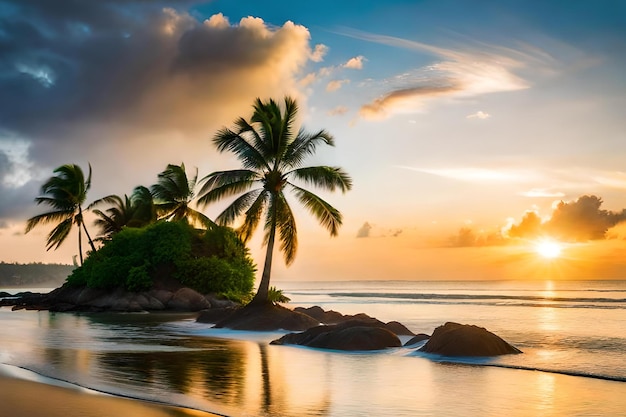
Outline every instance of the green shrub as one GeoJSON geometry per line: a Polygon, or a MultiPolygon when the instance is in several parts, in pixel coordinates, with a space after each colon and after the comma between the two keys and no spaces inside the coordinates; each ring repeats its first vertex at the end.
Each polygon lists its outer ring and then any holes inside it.
{"type": "Polygon", "coordinates": [[[152,279],[149,273],[148,264],[144,262],[144,265],[136,267],[132,267],[129,271],[128,276],[126,280],[125,287],[130,291],[143,291],[147,290],[151,288],[153,283],[152,279]]]}
{"type": "Polygon", "coordinates": [[[114,288],[123,287],[131,291],[142,291],[152,287],[154,279],[165,274],[176,279],[184,285],[202,293],[228,294],[230,298],[246,299],[252,292],[255,269],[247,248],[230,228],[218,227],[208,231],[194,229],[186,222],[169,222],[161,221],[143,228],[127,228],[115,235],[98,250],[87,258],[82,266],[74,270],[67,280],[70,285],[86,285],[93,288],[114,288]]]}
{"type": "Polygon", "coordinates": [[[285,295],[284,295],[282,290],[276,288],[276,287],[273,286],[269,288],[268,293],[268,299],[273,303],[287,303],[291,301],[291,299],[285,295]]]}

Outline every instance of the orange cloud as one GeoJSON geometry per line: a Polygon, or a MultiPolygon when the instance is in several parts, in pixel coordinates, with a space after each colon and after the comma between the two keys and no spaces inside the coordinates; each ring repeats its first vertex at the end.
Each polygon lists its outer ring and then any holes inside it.
{"type": "Polygon", "coordinates": [[[364,56],[357,56],[350,59],[344,64],[343,63],[343,68],[359,70],[363,68],[363,63],[365,60],[364,56]]]}
{"type": "MultiPolygon", "coordinates": [[[[363,106],[362,117],[372,119],[384,119],[396,113],[404,113],[409,107],[414,111],[422,107],[426,100],[444,96],[459,97],[472,97],[488,93],[514,91],[529,88],[530,83],[516,74],[515,71],[532,65],[537,68],[543,68],[554,64],[553,60],[540,50],[527,48],[523,51],[494,45],[481,44],[479,48],[465,47],[456,49],[448,49],[400,38],[357,31],[349,31],[342,34],[360,39],[406,49],[429,53],[437,57],[439,61],[427,66],[417,69],[403,77],[405,85],[389,92],[385,96],[363,106]],[[402,101],[391,99],[399,95],[403,97],[402,101]],[[410,101],[411,106],[406,105],[410,101]]],[[[478,112],[475,117],[486,118],[486,113],[478,112]]]]}
{"type": "Polygon", "coordinates": [[[347,79],[342,79],[344,80],[333,80],[328,83],[326,87],[326,91],[329,92],[333,92],[338,90],[345,84],[347,84],[351,81],[347,79]]]}
{"type": "Polygon", "coordinates": [[[549,219],[544,222],[535,211],[527,211],[519,224],[512,224],[507,233],[509,237],[518,238],[534,238],[546,235],[566,241],[574,241],[578,242],[603,239],[607,238],[607,231],[611,228],[626,220],[626,209],[617,212],[601,209],[602,199],[593,195],[584,195],[575,200],[568,202],[560,201],[555,207],[549,219]]]}

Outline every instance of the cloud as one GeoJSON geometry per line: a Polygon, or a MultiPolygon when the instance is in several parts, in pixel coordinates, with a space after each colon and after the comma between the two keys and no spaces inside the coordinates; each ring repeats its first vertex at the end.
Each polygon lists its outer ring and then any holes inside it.
{"type": "Polygon", "coordinates": [[[328,83],[326,87],[326,91],[329,92],[333,92],[338,90],[345,84],[347,84],[351,81],[347,79],[342,79],[344,80],[333,80],[328,83]]]}
{"type": "Polygon", "coordinates": [[[326,55],[329,49],[329,47],[323,44],[316,44],[311,54],[310,59],[314,62],[319,62],[323,61],[324,56],[326,55]]]}
{"type": "Polygon", "coordinates": [[[554,65],[554,60],[544,52],[536,48],[522,47],[515,49],[481,43],[477,45],[463,46],[456,49],[448,49],[400,38],[346,29],[342,34],[359,39],[434,55],[438,61],[426,66],[411,71],[401,77],[404,85],[388,92],[373,101],[363,106],[361,114],[363,118],[376,120],[385,119],[397,113],[414,112],[422,108],[428,100],[443,97],[454,97],[458,98],[473,97],[489,93],[513,91],[529,88],[531,83],[517,75],[516,71],[532,66],[536,68],[544,68],[554,65]]]}
{"type": "Polygon", "coordinates": [[[542,220],[536,211],[527,211],[524,215],[522,219],[519,224],[512,224],[508,230],[507,233],[509,237],[518,238],[537,237],[542,234],[542,226],[543,222],[542,220]]]}
{"type": "Polygon", "coordinates": [[[350,59],[344,64],[342,66],[343,68],[361,70],[363,67],[363,63],[365,60],[364,56],[357,56],[350,59]]]}
{"type": "MultiPolygon", "coordinates": [[[[162,7],[172,2],[135,0],[99,2],[8,0],[2,3],[0,17],[0,140],[3,132],[11,132],[11,153],[0,146],[3,167],[7,167],[8,156],[12,174],[3,174],[3,187],[16,187],[14,193],[29,193],[29,202],[34,196],[26,184],[42,171],[51,174],[52,169],[64,163],[77,163],[85,168],[90,161],[94,168],[93,193],[128,192],[145,178],[151,178],[165,166],[172,154],[191,165],[199,159],[215,161],[216,153],[211,146],[210,137],[216,130],[240,116],[248,117],[255,97],[281,99],[286,93],[298,99],[302,107],[305,103],[300,81],[305,63],[323,56],[324,48],[320,45],[311,50],[309,30],[289,21],[279,26],[271,25],[258,18],[247,17],[233,23],[220,13],[202,22],[183,10],[193,1],[177,1],[178,10],[162,7]]],[[[2,203],[6,215],[9,206],[3,193],[2,203]]]]}
{"type": "Polygon", "coordinates": [[[338,106],[328,111],[328,115],[333,116],[340,116],[345,114],[348,113],[349,109],[347,107],[343,106],[338,106]]]}
{"type": "Polygon", "coordinates": [[[569,202],[559,201],[548,220],[542,220],[536,211],[527,211],[520,223],[511,225],[507,233],[509,237],[518,238],[534,238],[546,235],[566,241],[583,241],[605,239],[608,230],[626,219],[626,209],[617,212],[601,209],[602,199],[594,195],[584,195],[573,201],[569,202]]]}
{"type": "MultiPolygon", "coordinates": [[[[141,19],[127,19],[128,10],[122,5],[116,8],[62,1],[54,2],[67,12],[70,3],[77,4],[75,13],[83,18],[78,20],[91,30],[79,38],[63,26],[72,16],[61,15],[61,11],[45,15],[51,10],[44,1],[30,4],[28,9],[36,18],[15,16],[10,22],[6,18],[2,25],[13,46],[1,49],[0,59],[14,69],[0,78],[2,127],[17,132],[36,141],[42,138],[59,137],[75,126],[101,124],[130,125],[148,130],[165,129],[194,132],[214,123],[230,120],[243,109],[247,111],[254,97],[280,96],[285,93],[298,93],[296,77],[310,56],[309,33],[305,27],[288,22],[280,27],[271,27],[259,18],[247,17],[232,25],[221,13],[201,23],[187,13],[169,9],[157,10],[143,2],[128,2],[144,14],[141,19]],[[47,85],[42,85],[42,78],[47,72],[47,85]],[[20,70],[24,66],[31,69],[27,72],[20,70]],[[213,105],[219,96],[220,106],[213,105]]],[[[27,6],[17,1],[14,6],[20,11],[27,6]]]]}
{"type": "Polygon", "coordinates": [[[363,118],[371,120],[382,120],[387,119],[392,113],[413,113],[423,108],[423,103],[417,98],[422,97],[433,97],[446,95],[456,89],[455,86],[423,86],[397,90],[391,92],[369,103],[362,106],[359,113],[363,118]]]}
{"type": "Polygon", "coordinates": [[[494,232],[476,231],[470,227],[461,227],[456,234],[449,238],[447,246],[452,247],[466,247],[489,246],[493,246],[505,244],[506,242],[504,238],[500,232],[494,232]]]}
{"type": "Polygon", "coordinates": [[[490,168],[468,167],[440,168],[425,168],[402,166],[398,166],[401,168],[424,173],[466,182],[526,182],[534,179],[538,176],[535,172],[515,169],[498,169],[490,168]]]}
{"type": "Polygon", "coordinates": [[[478,112],[466,116],[466,118],[471,119],[480,119],[482,120],[487,119],[491,117],[491,115],[482,111],[478,111],[478,112]]]}
{"type": "Polygon", "coordinates": [[[304,87],[308,86],[315,82],[318,78],[316,73],[312,72],[307,74],[302,78],[299,80],[299,84],[304,87]]]}
{"type": "Polygon", "coordinates": [[[365,238],[369,237],[370,232],[372,228],[372,226],[367,222],[366,222],[358,229],[356,237],[359,238],[365,238]]]}

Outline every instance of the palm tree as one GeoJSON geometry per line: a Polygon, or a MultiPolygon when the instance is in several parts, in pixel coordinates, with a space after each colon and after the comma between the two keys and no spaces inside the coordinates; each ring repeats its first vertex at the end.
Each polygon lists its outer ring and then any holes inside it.
{"type": "Polygon", "coordinates": [[[196,173],[192,178],[188,178],[186,172],[184,162],[179,165],[169,164],[165,170],[158,175],[158,182],[151,187],[151,192],[155,201],[155,205],[159,219],[163,219],[175,221],[184,219],[192,224],[199,223],[209,228],[215,224],[209,218],[200,212],[190,207],[195,197],[195,188],[198,174],[196,168],[196,173]]]}
{"type": "Polygon", "coordinates": [[[120,196],[114,195],[110,195],[94,202],[87,208],[91,208],[103,203],[108,203],[113,205],[104,212],[98,209],[92,210],[99,218],[94,222],[101,230],[99,240],[107,240],[120,231],[125,227],[142,227],[156,221],[156,210],[150,190],[143,186],[137,186],[130,197],[125,194],[123,200],[120,196]]]}
{"type": "Polygon", "coordinates": [[[48,179],[41,187],[42,196],[35,198],[37,204],[46,204],[52,207],[53,211],[34,216],[27,221],[25,233],[27,233],[39,224],[44,224],[61,221],[49,234],[47,240],[47,250],[56,249],[63,243],[69,234],[74,224],[78,227],[78,235],[79,253],[81,266],[83,262],[81,227],[87,236],[92,252],[96,251],[95,247],[84,222],[82,206],[86,199],[87,193],[90,188],[92,171],[89,164],[89,174],[86,181],[82,169],[76,164],[66,164],[53,171],[56,175],[48,179]]]}
{"type": "Polygon", "coordinates": [[[244,220],[238,231],[245,242],[249,239],[263,217],[264,224],[264,244],[267,245],[265,263],[259,288],[252,304],[270,303],[268,296],[274,244],[277,232],[286,264],[290,265],[295,258],[297,247],[297,233],[295,220],[284,191],[289,190],[334,237],[343,221],[340,212],[317,195],[295,184],[294,180],[330,191],[340,190],[345,192],[351,189],[352,180],[341,168],[328,166],[302,167],[305,158],[314,153],[319,144],[334,146],[334,138],[324,130],[311,134],[301,129],[296,133],[293,126],[295,122],[298,108],[295,100],[285,96],[283,111],[274,100],[263,102],[257,98],[254,105],[254,112],[249,122],[240,117],[236,122],[234,130],[223,128],[216,135],[213,140],[220,152],[229,151],[234,153],[243,165],[243,169],[213,172],[201,180],[204,182],[198,202],[205,205],[230,196],[239,196],[215,219],[218,224],[229,225],[243,214],[244,220]]]}

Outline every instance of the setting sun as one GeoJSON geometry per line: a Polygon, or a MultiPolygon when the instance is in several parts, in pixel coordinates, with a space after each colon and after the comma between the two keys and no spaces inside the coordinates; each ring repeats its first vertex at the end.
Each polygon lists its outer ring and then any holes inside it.
{"type": "Polygon", "coordinates": [[[535,245],[535,251],[541,256],[545,258],[551,259],[556,258],[560,256],[562,250],[562,246],[560,243],[550,240],[542,240],[535,245]]]}

